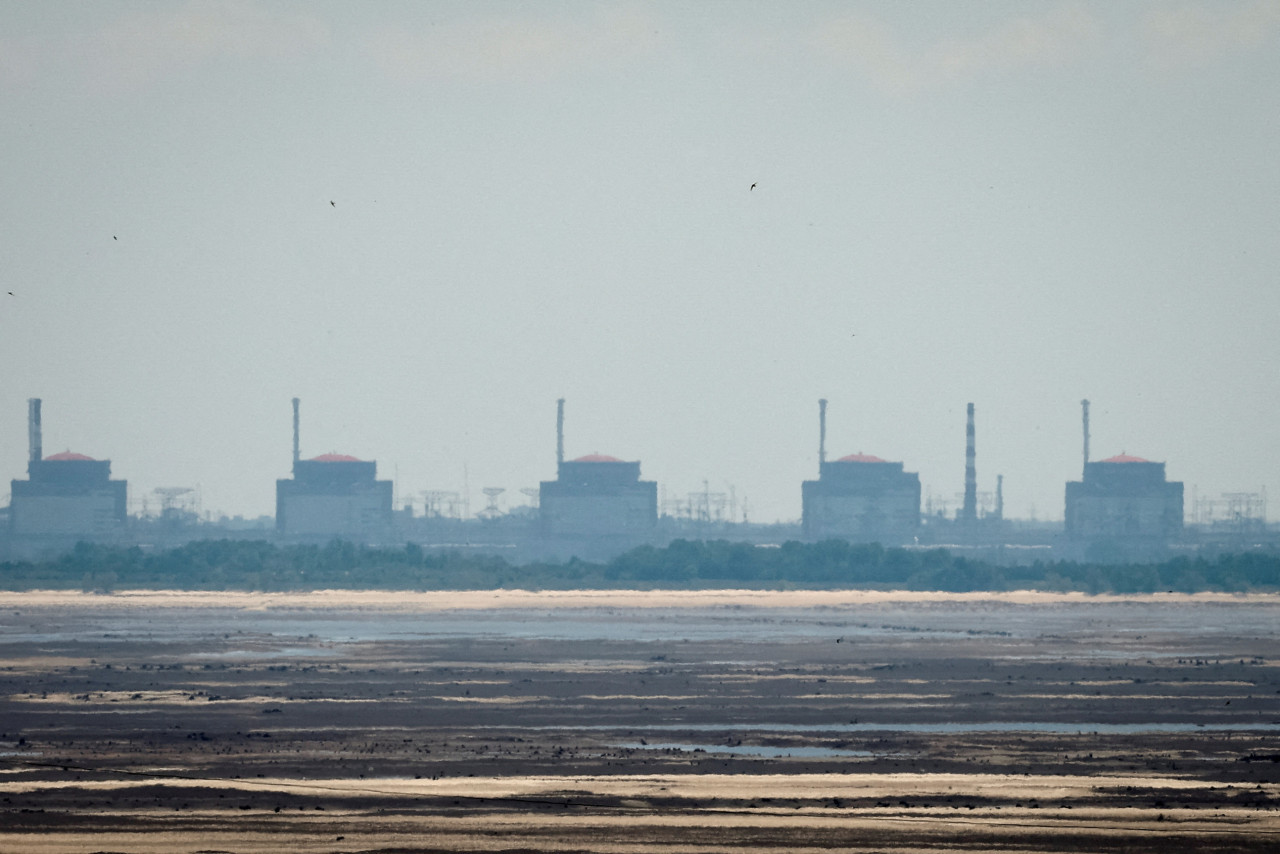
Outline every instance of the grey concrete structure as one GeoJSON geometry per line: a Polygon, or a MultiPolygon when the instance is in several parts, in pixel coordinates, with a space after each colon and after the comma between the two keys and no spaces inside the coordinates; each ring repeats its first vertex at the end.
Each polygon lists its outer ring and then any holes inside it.
{"type": "Polygon", "coordinates": [[[376,480],[376,463],[338,454],[327,454],[308,460],[299,460],[294,466],[294,478],[277,480],[277,532],[286,538],[319,539],[338,537],[359,542],[376,542],[389,528],[392,518],[392,481],[376,480]]]}
{"type": "Polygon", "coordinates": [[[879,542],[886,545],[911,542],[920,527],[921,487],[918,474],[904,471],[904,463],[890,462],[871,455],[855,454],[834,461],[820,463],[818,480],[802,482],[802,523],[805,536],[809,540],[844,539],[854,542],[879,542]]]}
{"type": "Polygon", "coordinates": [[[54,548],[81,540],[108,540],[117,538],[125,529],[127,520],[127,481],[110,479],[110,460],[99,460],[69,451],[44,457],[42,441],[41,399],[33,398],[28,401],[28,435],[29,443],[28,480],[11,480],[11,501],[8,517],[8,532],[18,554],[34,554],[46,547],[54,548]]]}
{"type": "Polygon", "coordinates": [[[110,479],[110,460],[97,460],[81,454],[65,452],[28,463],[28,480],[11,480],[10,532],[14,538],[27,537],[97,540],[114,538],[124,529],[127,519],[127,481],[110,479]]]}
{"type": "Polygon", "coordinates": [[[640,480],[640,463],[623,461],[610,456],[594,454],[558,463],[557,480],[541,482],[539,492],[540,522],[544,535],[555,537],[648,537],[657,525],[657,482],[640,480]]]}
{"type": "Polygon", "coordinates": [[[341,454],[329,453],[307,460],[300,459],[300,399],[295,397],[291,400],[293,418],[292,459],[293,478],[277,480],[276,525],[278,534],[287,539],[304,540],[322,540],[336,537],[360,543],[376,543],[390,533],[393,520],[393,482],[376,480],[376,463],[341,454]]]}
{"type": "Polygon", "coordinates": [[[1065,504],[1065,533],[1069,539],[1082,540],[1114,539],[1119,540],[1166,540],[1178,536],[1183,530],[1184,508],[1183,483],[1166,481],[1165,464],[1123,454],[1102,461],[1085,463],[1082,481],[1066,483],[1065,504]]]}

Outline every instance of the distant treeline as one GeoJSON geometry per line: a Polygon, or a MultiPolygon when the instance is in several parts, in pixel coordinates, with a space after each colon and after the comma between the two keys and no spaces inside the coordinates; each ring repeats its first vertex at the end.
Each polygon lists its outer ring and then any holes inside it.
{"type": "Polygon", "coordinates": [[[1181,557],[1161,563],[1131,564],[1040,562],[1011,568],[955,556],[945,550],[907,550],[833,540],[811,544],[790,541],[774,549],[724,541],[675,541],[663,548],[642,546],[604,563],[579,561],[514,565],[500,557],[430,550],[411,543],[401,548],[370,548],[336,540],[324,546],[298,545],[279,546],[263,541],[197,541],[171,550],[155,552],[80,542],[72,552],[49,562],[0,562],[0,590],[75,589],[103,592],[120,589],[295,591],[326,589],[437,590],[516,588],[531,589],[615,588],[845,588],[971,591],[1030,589],[1111,593],[1228,591],[1280,591],[1280,556],[1256,554],[1227,555],[1211,559],[1181,557]]]}

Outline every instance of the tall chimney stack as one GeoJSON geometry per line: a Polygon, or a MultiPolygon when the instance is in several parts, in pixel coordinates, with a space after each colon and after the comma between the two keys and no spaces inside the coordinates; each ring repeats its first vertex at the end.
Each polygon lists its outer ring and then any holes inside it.
{"type": "Polygon", "coordinates": [[[28,429],[29,433],[29,458],[32,462],[43,460],[42,443],[41,412],[41,398],[32,398],[28,400],[29,406],[28,429]]]}
{"type": "Polygon", "coordinates": [[[826,461],[825,441],[826,431],[826,412],[828,400],[824,399],[819,399],[819,419],[820,435],[819,452],[820,474],[821,476],[821,467],[826,461]]]}
{"type": "Polygon", "coordinates": [[[1089,444],[1090,440],[1089,419],[1089,400],[1085,399],[1081,401],[1082,411],[1083,433],[1083,459],[1084,465],[1086,468],[1089,462],[1090,453],[1089,444]]]}
{"type": "Polygon", "coordinates": [[[965,486],[962,519],[968,523],[976,521],[977,515],[976,501],[977,497],[975,455],[975,427],[974,404],[970,402],[967,406],[966,451],[965,486]]]}
{"type": "Polygon", "coordinates": [[[293,420],[293,433],[292,460],[295,467],[300,460],[300,419],[299,415],[300,399],[296,397],[292,398],[293,420]]]}
{"type": "Polygon", "coordinates": [[[559,470],[564,462],[564,410],[565,398],[559,398],[557,403],[556,448],[557,470],[557,477],[559,477],[559,470]]]}
{"type": "Polygon", "coordinates": [[[995,515],[998,522],[1003,520],[1003,474],[997,476],[996,502],[995,515]]]}

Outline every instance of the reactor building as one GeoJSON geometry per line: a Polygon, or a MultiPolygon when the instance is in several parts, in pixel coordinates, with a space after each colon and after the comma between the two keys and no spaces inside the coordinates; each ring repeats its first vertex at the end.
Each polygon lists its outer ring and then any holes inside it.
{"type": "Polygon", "coordinates": [[[1083,439],[1083,475],[1081,481],[1066,483],[1064,533],[1073,540],[1166,541],[1182,533],[1184,520],[1184,483],[1167,481],[1164,463],[1151,461],[1124,453],[1096,462],[1089,460],[1089,400],[1082,400],[1083,439]]]}
{"type": "Polygon", "coordinates": [[[364,543],[375,542],[387,531],[392,519],[393,485],[391,481],[376,479],[376,463],[341,454],[329,453],[304,461],[299,456],[299,398],[293,398],[293,478],[277,480],[276,525],[278,534],[288,539],[317,540],[338,537],[364,543]]]}
{"type": "Polygon", "coordinates": [[[843,539],[853,542],[878,542],[888,545],[911,541],[919,529],[920,521],[921,486],[918,474],[904,471],[904,464],[861,453],[849,455],[828,463],[825,450],[827,400],[819,400],[819,478],[802,482],[802,525],[805,537],[810,540],[843,539]]]}
{"type": "Polygon", "coordinates": [[[1086,540],[1143,538],[1167,540],[1181,534],[1184,519],[1183,483],[1167,481],[1164,463],[1149,461],[1132,455],[1122,454],[1096,462],[1085,463],[1082,481],[1066,483],[1065,506],[1065,532],[1068,538],[1086,540]]]}
{"type": "Polygon", "coordinates": [[[100,460],[69,451],[44,457],[42,448],[41,399],[29,399],[29,447],[28,480],[11,480],[9,531],[15,544],[61,546],[80,540],[111,540],[124,530],[127,520],[127,481],[110,479],[110,460],[100,460]]]}
{"type": "Polygon", "coordinates": [[[657,524],[657,483],[640,479],[640,462],[621,460],[607,455],[593,454],[566,461],[564,457],[564,399],[557,400],[557,480],[540,482],[539,491],[539,514],[542,533],[548,537],[631,539],[639,541],[649,537],[657,524]]]}

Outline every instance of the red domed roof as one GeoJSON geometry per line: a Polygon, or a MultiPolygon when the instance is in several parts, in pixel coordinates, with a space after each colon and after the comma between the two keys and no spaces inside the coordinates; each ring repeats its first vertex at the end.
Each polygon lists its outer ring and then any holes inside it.
{"type": "Polygon", "coordinates": [[[624,461],[612,456],[593,453],[582,457],[577,458],[571,461],[576,463],[580,462],[585,463],[615,463],[624,461]]]}
{"type": "Polygon", "coordinates": [[[859,453],[849,455],[839,458],[836,462],[871,463],[883,463],[887,461],[874,455],[867,455],[859,453]]]}
{"type": "Polygon", "coordinates": [[[94,458],[81,454],[68,451],[58,453],[44,458],[47,461],[95,461],[94,458]]]}
{"type": "Polygon", "coordinates": [[[316,457],[310,461],[319,462],[362,462],[359,459],[349,455],[334,453],[330,452],[316,457]]]}
{"type": "Polygon", "coordinates": [[[1122,452],[1120,455],[1115,456],[1099,461],[1105,463],[1146,463],[1151,461],[1142,458],[1126,454],[1122,452]]]}

